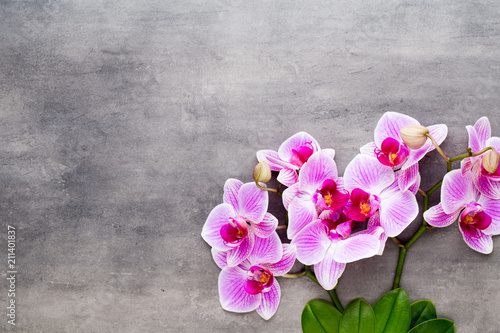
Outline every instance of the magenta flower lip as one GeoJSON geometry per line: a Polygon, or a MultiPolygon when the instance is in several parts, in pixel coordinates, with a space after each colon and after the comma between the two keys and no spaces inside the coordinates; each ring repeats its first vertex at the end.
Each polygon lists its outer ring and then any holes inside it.
{"type": "Polygon", "coordinates": [[[381,145],[381,149],[375,148],[374,152],[377,158],[382,164],[387,166],[396,167],[401,165],[405,162],[409,155],[410,149],[406,145],[406,144],[395,139],[390,137],[383,140],[381,145]]]}

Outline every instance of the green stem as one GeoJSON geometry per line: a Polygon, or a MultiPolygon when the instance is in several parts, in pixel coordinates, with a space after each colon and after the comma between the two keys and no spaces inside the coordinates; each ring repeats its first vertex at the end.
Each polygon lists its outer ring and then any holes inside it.
{"type": "Polygon", "coordinates": [[[344,313],[344,308],[341,303],[337,295],[336,291],[336,287],[333,289],[328,291],[328,292],[333,303],[336,308],[342,313],[344,313]]]}
{"type": "MultiPolygon", "coordinates": [[[[337,285],[336,287],[331,290],[327,290],[328,293],[335,307],[342,313],[344,312],[344,309],[337,295],[336,290],[337,285]]],[[[315,275],[310,269],[310,267],[306,265],[305,268],[305,272],[308,277],[319,285],[321,286],[318,281],[315,275]]]]}
{"type": "Polygon", "coordinates": [[[405,247],[400,247],[400,251],[398,261],[392,289],[400,288],[399,287],[401,276],[403,269],[407,251],[405,247]]]}
{"type": "Polygon", "coordinates": [[[277,189],[272,188],[262,187],[256,180],[255,183],[256,185],[259,189],[267,191],[274,192],[281,196],[281,192],[280,194],[277,189]]]}

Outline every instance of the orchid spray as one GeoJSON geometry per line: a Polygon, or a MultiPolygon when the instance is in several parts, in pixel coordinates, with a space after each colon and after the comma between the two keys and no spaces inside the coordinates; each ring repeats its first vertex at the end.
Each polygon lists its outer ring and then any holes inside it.
{"type": "Polygon", "coordinates": [[[469,136],[469,146],[466,153],[449,158],[439,146],[447,137],[447,126],[443,124],[423,126],[414,118],[395,112],[386,112],[376,124],[373,141],[361,147],[360,152],[348,165],[343,176],[339,176],[335,160],[335,149],[321,149],[319,143],[309,133],[299,132],[282,143],[278,150],[261,150],[257,152],[258,163],[253,172],[254,182],[244,183],[235,179],[228,179],[224,187],[223,202],[213,209],[203,226],[202,237],[211,246],[213,259],[221,269],[219,277],[219,292],[221,305],[224,310],[235,312],[249,312],[255,310],[265,320],[270,319],[277,311],[281,293],[277,277],[290,278],[308,276],[327,291],[333,301],[311,300],[306,304],[302,314],[302,328],[304,332],[412,332],[455,332],[454,321],[437,317],[432,301],[422,300],[411,304],[407,295],[399,286],[407,251],[427,229],[449,226],[456,221],[467,245],[473,250],[486,254],[491,253],[493,246],[492,237],[500,232],[500,138],[491,136],[491,127],[488,119],[483,117],[472,126],[466,126],[469,136]],[[336,293],[338,282],[347,264],[382,254],[389,238],[399,247],[400,251],[392,289],[372,306],[360,298],[353,300],[344,308],[336,293]],[[436,149],[447,163],[447,175],[427,191],[420,189],[420,174],[418,162],[429,152],[436,149]],[[417,195],[423,196],[423,217],[420,227],[405,243],[397,238],[418,215],[417,195]],[[268,212],[268,195],[279,195],[287,212],[286,222],[279,224],[276,218],[268,212]],[[441,187],[441,202],[429,209],[429,197],[441,187]],[[272,171],[277,172],[278,188],[269,188],[264,184],[272,178],[272,171]],[[288,273],[296,260],[305,266],[300,273],[288,273]],[[289,242],[282,243],[276,232],[284,228],[289,242]],[[461,161],[461,169],[451,170],[454,161],[461,161]]]}

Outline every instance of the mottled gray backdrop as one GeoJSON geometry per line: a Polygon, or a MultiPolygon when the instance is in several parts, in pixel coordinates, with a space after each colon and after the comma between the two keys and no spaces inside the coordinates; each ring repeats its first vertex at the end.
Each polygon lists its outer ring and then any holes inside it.
{"type": "MultiPolygon", "coordinates": [[[[499,107],[500,101],[500,3],[496,0],[255,1],[151,0],[62,0],[14,1],[0,0],[0,268],[3,274],[0,295],[0,330],[27,332],[300,332],[300,312],[310,298],[329,298],[325,292],[306,277],[296,280],[278,279],[282,287],[282,302],[275,316],[266,323],[255,312],[243,315],[226,312],[219,305],[217,285],[219,269],[212,261],[208,246],[199,235],[210,209],[221,202],[225,179],[232,177],[250,182],[257,149],[277,149],[282,141],[300,130],[308,131],[325,147],[335,148],[341,173],[362,145],[372,140],[375,123],[385,111],[394,110],[413,116],[425,124],[447,123],[450,134],[442,147],[452,156],[464,152],[468,141],[465,127],[484,115],[489,116],[495,135],[500,135],[499,107]],[[14,330],[7,322],[7,224],[17,228],[17,318],[14,330]]],[[[427,231],[409,252],[402,282],[412,301],[430,298],[435,302],[439,316],[455,320],[459,332],[500,332],[500,250],[486,257],[471,250],[463,242],[456,224],[445,229],[427,231]]],[[[361,296],[371,303],[390,289],[398,251],[390,242],[383,256],[349,264],[337,290],[342,302],[361,296]]],[[[444,174],[446,166],[435,152],[421,162],[426,190],[444,174]]],[[[272,211],[283,218],[279,200],[274,197],[272,211]]],[[[415,220],[404,237],[421,223],[415,220]]]]}

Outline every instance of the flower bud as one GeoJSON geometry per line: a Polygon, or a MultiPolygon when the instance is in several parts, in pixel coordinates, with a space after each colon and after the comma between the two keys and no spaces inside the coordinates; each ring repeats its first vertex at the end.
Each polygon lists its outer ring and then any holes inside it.
{"type": "Polygon", "coordinates": [[[266,161],[262,161],[256,165],[253,172],[253,177],[255,181],[260,182],[266,183],[267,182],[271,179],[271,170],[269,165],[266,161]]]}
{"type": "Polygon", "coordinates": [[[425,143],[427,139],[426,133],[427,135],[430,131],[425,127],[421,125],[408,125],[400,129],[400,134],[403,141],[410,149],[418,149],[422,147],[425,143]]]}
{"type": "Polygon", "coordinates": [[[492,149],[493,150],[490,150],[484,155],[482,160],[483,168],[487,171],[492,174],[497,170],[500,160],[500,156],[498,152],[496,150],[492,149]]]}

